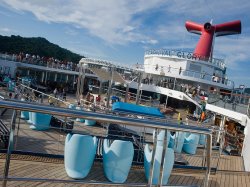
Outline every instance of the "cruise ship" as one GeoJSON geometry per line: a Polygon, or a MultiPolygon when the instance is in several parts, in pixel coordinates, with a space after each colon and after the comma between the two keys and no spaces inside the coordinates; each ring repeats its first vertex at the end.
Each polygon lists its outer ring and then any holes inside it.
{"type": "MultiPolygon", "coordinates": [[[[1,54],[0,62],[2,75],[15,79],[17,74],[22,81],[17,81],[14,86],[38,92],[47,97],[53,97],[44,93],[48,86],[48,82],[52,82],[52,91],[58,82],[69,90],[76,92],[76,100],[64,101],[59,99],[63,107],[48,106],[40,101],[26,102],[10,99],[6,93],[6,88],[2,87],[0,104],[1,110],[1,158],[3,186],[61,186],[65,185],[82,186],[90,185],[97,186],[113,185],[120,186],[217,186],[248,186],[250,166],[249,156],[250,146],[249,128],[250,122],[249,97],[241,94],[234,94],[235,83],[227,76],[225,60],[213,57],[214,41],[216,37],[241,33],[241,21],[236,21],[215,25],[211,23],[199,24],[187,20],[185,25],[188,32],[202,35],[194,52],[166,49],[154,49],[146,51],[144,55],[144,64],[136,64],[129,67],[109,61],[86,58],[81,59],[78,65],[74,70],[37,63],[31,63],[24,60],[19,62],[11,55],[1,54]],[[189,109],[185,115],[186,121],[172,117],[169,113],[163,115],[158,108],[165,111],[170,108],[178,109],[189,109]],[[106,101],[103,106],[96,99],[96,95],[105,95],[106,101]],[[87,93],[93,95],[94,108],[87,98],[82,97],[87,93]],[[197,113],[206,112],[207,117],[201,120],[197,113]],[[24,80],[32,77],[34,81],[27,85],[24,80]],[[112,97],[119,98],[120,102],[114,102],[112,97]],[[142,129],[137,132],[133,129],[142,129]],[[145,129],[151,129],[150,133],[145,129]]],[[[15,82],[10,79],[7,84],[15,82]]],[[[9,84],[7,91],[11,92],[9,84]]]]}

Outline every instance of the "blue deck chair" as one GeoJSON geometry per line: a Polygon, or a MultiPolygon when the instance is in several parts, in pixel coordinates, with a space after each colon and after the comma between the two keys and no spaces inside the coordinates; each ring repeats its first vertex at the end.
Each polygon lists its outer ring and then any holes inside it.
{"type": "Polygon", "coordinates": [[[200,136],[199,134],[195,134],[193,133],[191,134],[186,138],[185,139],[183,147],[183,151],[189,154],[195,154],[196,152],[199,141],[200,136]]]}
{"type": "Polygon", "coordinates": [[[39,113],[35,112],[32,112],[32,117],[33,125],[30,126],[31,129],[36,130],[45,130],[49,129],[50,123],[52,116],[48,114],[39,113]]]}
{"type": "MultiPolygon", "coordinates": [[[[157,142],[155,156],[155,161],[153,177],[152,183],[155,185],[159,183],[160,182],[158,177],[160,173],[160,162],[162,158],[163,144],[163,139],[165,135],[165,133],[166,132],[162,131],[158,134],[157,138],[157,142]]],[[[174,162],[174,150],[171,148],[167,148],[166,150],[164,167],[163,176],[163,180],[162,184],[165,185],[167,185],[173,166],[174,162]]],[[[151,163],[152,161],[152,150],[149,149],[149,145],[147,143],[144,149],[144,165],[145,175],[147,179],[149,181],[151,163]]],[[[167,136],[167,145],[169,144],[170,138],[170,134],[168,131],[167,136]]]]}
{"type": "MultiPolygon", "coordinates": [[[[84,123],[86,121],[84,119],[80,118],[76,118],[76,121],[79,122],[84,123]]],[[[77,108],[76,106],[76,110],[82,110],[82,108],[78,106],[77,108]]]]}
{"type": "Polygon", "coordinates": [[[206,135],[202,134],[200,134],[199,143],[201,145],[205,145],[206,143],[206,135]]]}
{"type": "Polygon", "coordinates": [[[22,119],[29,120],[29,112],[27,111],[21,111],[21,116],[20,116],[22,119]]]}
{"type": "Polygon", "coordinates": [[[32,116],[33,116],[32,113],[34,112],[29,112],[29,118],[27,122],[31,124],[33,124],[33,121],[32,116]]]}
{"type": "MultiPolygon", "coordinates": [[[[29,120],[29,112],[27,111],[21,111],[21,117],[20,115],[21,119],[29,120]]],[[[23,98],[21,98],[21,101],[25,101],[25,99],[23,98]]]]}
{"type": "Polygon", "coordinates": [[[170,139],[169,148],[173,148],[175,152],[180,153],[181,153],[183,146],[186,135],[186,133],[184,132],[176,132],[175,134],[170,136],[170,139]]]}
{"type": "Polygon", "coordinates": [[[97,138],[92,136],[76,134],[68,134],[66,137],[65,141],[64,158],[64,163],[66,172],[68,176],[74,179],[82,179],[87,176],[93,164],[97,147],[97,138]]]}
{"type": "Polygon", "coordinates": [[[85,125],[88,126],[93,126],[97,123],[96,122],[95,120],[91,120],[85,119],[85,125]]]}
{"type": "Polygon", "coordinates": [[[103,143],[103,161],[104,173],[108,180],[109,180],[116,183],[124,183],[126,180],[128,176],[131,167],[134,154],[134,150],[132,142],[128,141],[116,140],[110,145],[109,144],[109,140],[105,139],[103,143]]]}
{"type": "Polygon", "coordinates": [[[76,109],[76,106],[73,104],[69,104],[68,108],[71,109],[76,109]]]}

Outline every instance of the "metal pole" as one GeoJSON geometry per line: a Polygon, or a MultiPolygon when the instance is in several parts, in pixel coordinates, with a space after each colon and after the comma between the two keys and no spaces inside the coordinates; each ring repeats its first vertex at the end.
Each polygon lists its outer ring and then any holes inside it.
{"type": "Polygon", "coordinates": [[[166,103],[165,108],[167,108],[168,99],[168,95],[166,95],[166,103]]]}
{"type": "Polygon", "coordinates": [[[151,161],[150,171],[150,175],[148,181],[148,186],[149,186],[151,187],[153,182],[154,169],[155,163],[155,157],[156,147],[157,141],[158,129],[155,129],[155,131],[153,139],[153,147],[151,161]]]}
{"type": "Polygon", "coordinates": [[[13,110],[12,118],[11,123],[9,139],[8,149],[7,151],[5,165],[4,172],[3,183],[3,187],[6,187],[7,183],[8,176],[10,163],[11,153],[13,149],[14,141],[13,143],[14,137],[15,126],[16,120],[16,112],[17,114],[16,110],[13,110]]]}
{"type": "Polygon", "coordinates": [[[73,90],[75,86],[75,79],[76,79],[74,74],[73,77],[73,90]]]}
{"type": "Polygon", "coordinates": [[[247,116],[250,116],[250,98],[248,98],[248,102],[247,113],[246,111],[247,116]]]}
{"type": "Polygon", "coordinates": [[[175,90],[176,82],[176,76],[174,80],[173,90],[175,90]]]}
{"type": "Polygon", "coordinates": [[[126,103],[128,99],[129,86],[128,82],[126,85],[125,101],[126,103]]]}
{"type": "Polygon", "coordinates": [[[45,82],[44,80],[45,84],[47,84],[48,72],[46,70],[45,77],[45,82]]]}
{"type": "Polygon", "coordinates": [[[54,81],[56,82],[57,80],[57,73],[55,73],[54,81]]]}
{"type": "Polygon", "coordinates": [[[101,80],[100,79],[99,91],[99,95],[103,94],[102,93],[102,85],[103,87],[102,83],[103,84],[101,80]]]}
{"type": "MultiPolygon", "coordinates": [[[[76,97],[79,102],[80,96],[80,82],[81,78],[80,80],[81,74],[81,66],[79,69],[79,73],[77,81],[77,86],[76,97]]],[[[75,76],[74,77],[75,79],[75,76]]]]}
{"type": "Polygon", "coordinates": [[[106,107],[109,108],[110,101],[110,97],[112,88],[113,81],[114,67],[111,67],[111,69],[110,73],[111,79],[109,81],[109,85],[108,89],[107,100],[106,107]]]}
{"type": "Polygon", "coordinates": [[[206,160],[207,164],[207,168],[204,182],[204,186],[206,187],[208,186],[210,173],[211,167],[211,159],[212,143],[212,135],[210,134],[211,135],[207,135],[207,158],[206,160]]]}
{"type": "Polygon", "coordinates": [[[138,78],[138,84],[137,88],[136,101],[136,105],[140,104],[139,103],[140,87],[141,83],[141,75],[142,75],[139,71],[138,78]]]}
{"type": "Polygon", "coordinates": [[[80,80],[81,78],[80,85],[80,90],[79,97],[82,93],[83,95],[84,90],[85,76],[85,68],[84,63],[81,69],[82,73],[81,71],[81,75],[80,80]]]}
{"type": "Polygon", "coordinates": [[[217,139],[217,143],[221,142],[220,141],[220,138],[221,132],[224,128],[225,122],[225,118],[226,120],[225,116],[222,116],[222,117],[219,130],[217,139]]]}
{"type": "Polygon", "coordinates": [[[165,161],[165,157],[167,150],[167,146],[168,148],[167,143],[167,134],[168,136],[167,130],[164,130],[165,136],[164,134],[163,145],[162,156],[160,166],[160,180],[159,178],[160,184],[157,185],[162,186],[164,175],[164,167],[166,160],[165,161]]]}
{"type": "Polygon", "coordinates": [[[45,74],[46,73],[42,72],[41,82],[43,83],[44,82],[45,74]]]}

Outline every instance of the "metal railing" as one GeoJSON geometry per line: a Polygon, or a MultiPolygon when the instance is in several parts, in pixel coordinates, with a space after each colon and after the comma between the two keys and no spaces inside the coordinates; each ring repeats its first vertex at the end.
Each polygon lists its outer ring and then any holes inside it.
{"type": "MultiPolygon", "coordinates": [[[[69,117],[78,118],[82,118],[91,120],[95,120],[101,122],[110,124],[110,123],[126,125],[126,126],[135,127],[148,128],[155,129],[156,133],[160,130],[175,131],[181,131],[191,133],[195,133],[202,134],[206,135],[206,168],[205,166],[206,172],[204,182],[204,186],[207,186],[209,178],[211,166],[212,142],[212,130],[208,128],[196,126],[185,125],[181,125],[173,123],[165,123],[149,119],[142,119],[130,118],[127,116],[118,116],[102,113],[91,112],[61,108],[57,108],[55,107],[42,105],[10,100],[4,100],[0,102],[0,108],[5,108],[13,110],[10,133],[9,143],[7,151],[6,163],[5,164],[3,179],[3,186],[5,187],[8,181],[33,181],[44,182],[67,183],[97,184],[102,185],[117,185],[140,186],[152,186],[152,180],[148,180],[148,184],[131,184],[133,183],[118,184],[107,182],[102,182],[84,181],[80,180],[76,181],[74,180],[48,179],[43,178],[17,177],[9,176],[9,170],[11,161],[10,157],[13,150],[14,141],[14,137],[16,126],[17,111],[25,111],[43,113],[57,116],[61,116],[65,118],[69,117]]],[[[155,158],[156,142],[156,136],[153,142],[153,153],[152,158],[155,158]]],[[[161,171],[163,171],[163,164],[167,160],[162,160],[160,164],[161,166],[161,171]]],[[[153,167],[151,167],[151,175],[150,179],[152,179],[153,167]]],[[[162,153],[162,158],[165,158],[165,150],[162,153]]],[[[154,165],[155,159],[152,160],[152,166],[154,165]]],[[[163,172],[161,172],[160,178],[162,178],[163,172]]],[[[162,141],[166,141],[167,137],[162,141]]]]}
{"type": "Polygon", "coordinates": [[[159,49],[150,49],[152,50],[147,50],[145,53],[145,57],[150,56],[160,56],[173,57],[178,58],[195,61],[203,61],[208,62],[222,69],[226,68],[225,67],[225,63],[223,59],[213,58],[204,57],[196,54],[190,53],[192,52],[182,51],[175,50],[159,49]]]}
{"type": "MultiPolygon", "coordinates": [[[[143,64],[136,64],[138,65],[134,65],[135,69],[142,71],[146,71],[144,70],[147,69],[151,71],[151,74],[153,74],[157,75],[155,76],[151,76],[157,79],[157,77],[156,76],[161,76],[161,79],[164,79],[163,75],[164,76],[176,77],[180,78],[187,77],[198,79],[200,79],[200,82],[204,81],[205,83],[209,82],[212,84],[220,85],[224,85],[232,87],[234,84],[235,83],[227,78],[209,74],[205,72],[199,72],[186,69],[175,68],[170,66],[161,66],[157,67],[157,65],[143,64]]],[[[151,81],[150,80],[148,82],[150,83],[151,81]]],[[[153,82],[155,82],[155,80],[152,81],[153,82]]]]}
{"type": "Polygon", "coordinates": [[[42,59],[32,59],[32,57],[29,58],[31,59],[27,59],[24,57],[23,59],[19,59],[18,56],[19,55],[12,55],[4,54],[0,53],[0,59],[11,61],[24,63],[27,64],[42,66],[55,69],[59,69],[71,71],[78,71],[77,67],[76,65],[72,63],[72,66],[68,67],[70,66],[61,65],[64,63],[60,64],[60,63],[58,64],[47,61],[43,61],[42,59]]]}

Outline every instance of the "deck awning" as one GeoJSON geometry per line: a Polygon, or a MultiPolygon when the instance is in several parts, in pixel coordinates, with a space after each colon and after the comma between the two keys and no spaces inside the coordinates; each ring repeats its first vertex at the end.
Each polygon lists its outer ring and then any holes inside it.
{"type": "Polygon", "coordinates": [[[112,106],[112,111],[121,112],[125,112],[140,115],[151,117],[165,118],[163,117],[165,117],[160,111],[158,108],[152,107],[142,106],[129,103],[119,102],[114,102],[112,106]]]}
{"type": "MultiPolygon", "coordinates": [[[[106,81],[111,80],[111,74],[110,72],[105,70],[106,69],[98,68],[87,68],[90,70],[100,78],[101,80],[106,81]]],[[[113,81],[116,82],[122,83],[126,83],[122,77],[118,72],[114,71],[113,76],[113,81]]]]}

